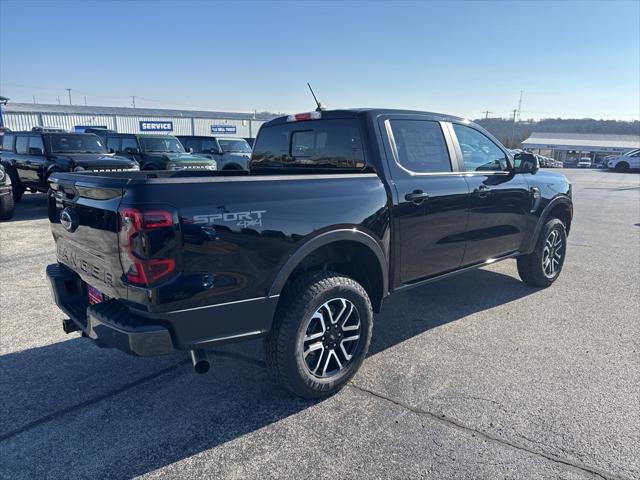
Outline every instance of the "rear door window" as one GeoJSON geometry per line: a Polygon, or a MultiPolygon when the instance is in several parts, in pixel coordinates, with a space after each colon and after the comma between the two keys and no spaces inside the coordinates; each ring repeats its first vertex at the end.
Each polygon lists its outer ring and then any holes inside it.
{"type": "Polygon", "coordinates": [[[404,120],[396,119],[390,121],[399,164],[405,169],[415,173],[443,173],[452,171],[451,162],[441,126],[438,122],[422,120],[404,120]]]}
{"type": "Polygon", "coordinates": [[[17,136],[16,141],[15,147],[16,149],[16,153],[19,154],[24,155],[28,153],[28,149],[29,137],[25,136],[17,136]]]}
{"type": "Polygon", "coordinates": [[[41,136],[31,136],[29,142],[29,148],[37,148],[41,150],[44,154],[44,146],[43,141],[41,136]]]}
{"type": "Polygon", "coordinates": [[[365,166],[362,143],[358,124],[355,119],[330,119],[326,120],[304,121],[263,127],[256,141],[252,157],[252,168],[276,167],[286,167],[298,169],[318,168],[332,170],[362,170],[365,166]]]}

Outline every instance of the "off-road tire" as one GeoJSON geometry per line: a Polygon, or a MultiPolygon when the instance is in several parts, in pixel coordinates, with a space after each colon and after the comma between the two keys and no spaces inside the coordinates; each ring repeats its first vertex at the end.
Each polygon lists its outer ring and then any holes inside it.
{"type": "Polygon", "coordinates": [[[10,166],[6,166],[5,169],[6,173],[11,180],[14,205],[20,202],[22,198],[23,194],[25,190],[16,171],[14,167],[10,166]]]}
{"type": "Polygon", "coordinates": [[[14,199],[12,193],[7,195],[3,195],[0,199],[0,221],[4,220],[8,220],[12,218],[14,213],[14,199]]]}
{"type": "Polygon", "coordinates": [[[530,254],[522,255],[517,258],[517,266],[519,275],[522,281],[528,285],[535,287],[547,287],[556,281],[560,274],[566,257],[567,241],[566,228],[562,221],[557,218],[551,218],[544,225],[537,240],[534,251],[530,254]],[[561,241],[563,250],[557,270],[551,275],[546,274],[543,265],[543,257],[546,243],[553,231],[556,231],[561,241]]]}
{"type": "Polygon", "coordinates": [[[369,297],[363,287],[352,279],[341,274],[329,271],[317,271],[300,275],[289,282],[281,297],[271,330],[265,341],[266,360],[278,383],[296,395],[308,399],[316,399],[334,394],[350,381],[364,361],[370,344],[373,321],[373,313],[369,297]],[[306,322],[324,303],[337,298],[343,298],[352,303],[360,320],[360,338],[350,359],[338,373],[328,378],[321,378],[312,374],[306,365],[300,345],[300,339],[306,335],[306,322]]]}

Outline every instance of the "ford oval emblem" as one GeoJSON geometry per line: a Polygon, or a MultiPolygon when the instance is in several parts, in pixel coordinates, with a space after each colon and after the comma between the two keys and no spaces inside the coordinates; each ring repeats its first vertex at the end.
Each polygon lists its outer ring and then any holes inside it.
{"type": "Polygon", "coordinates": [[[68,207],[63,209],[60,215],[60,222],[64,229],[70,232],[74,232],[78,228],[79,224],[79,219],[78,215],[74,209],[68,207]]]}

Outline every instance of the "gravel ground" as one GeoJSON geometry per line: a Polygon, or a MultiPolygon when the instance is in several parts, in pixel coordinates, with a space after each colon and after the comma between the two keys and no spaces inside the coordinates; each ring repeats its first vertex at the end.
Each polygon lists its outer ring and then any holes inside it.
{"type": "Polygon", "coordinates": [[[201,476],[216,478],[490,478],[638,479],[640,470],[640,176],[593,170],[564,170],[574,185],[575,218],[562,277],[549,289],[537,290],[520,283],[512,260],[390,297],[376,317],[371,351],[361,371],[347,388],[330,399],[313,403],[293,398],[275,386],[264,366],[260,342],[239,344],[212,352],[213,366],[208,375],[195,375],[185,354],[141,360],[113,350],[102,350],[75,334],[65,335],[61,328],[62,313],[53,305],[43,270],[55,257],[42,195],[26,195],[13,220],[0,224],[0,395],[0,478],[193,478],[201,476]]]}

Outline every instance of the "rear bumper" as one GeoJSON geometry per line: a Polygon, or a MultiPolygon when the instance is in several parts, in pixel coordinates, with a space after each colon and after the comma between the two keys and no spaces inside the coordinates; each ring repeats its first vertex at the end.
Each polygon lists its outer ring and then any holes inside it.
{"type": "Polygon", "coordinates": [[[179,350],[200,349],[261,336],[269,330],[277,303],[277,297],[264,298],[178,311],[152,314],[130,308],[118,299],[111,299],[95,305],[89,305],[86,293],[86,285],[76,273],[62,264],[50,264],[46,271],[55,303],[83,333],[101,347],[116,348],[137,356],[151,356],[167,354],[179,350]]]}
{"type": "Polygon", "coordinates": [[[52,264],[47,266],[46,272],[50,283],[53,299],[58,306],[86,336],[90,338],[100,347],[117,348],[128,353],[139,356],[151,356],[167,354],[175,351],[170,332],[166,327],[159,325],[154,325],[143,322],[134,316],[129,309],[117,300],[109,300],[96,305],[89,305],[84,294],[83,282],[74,272],[60,264],[52,264]]]}

